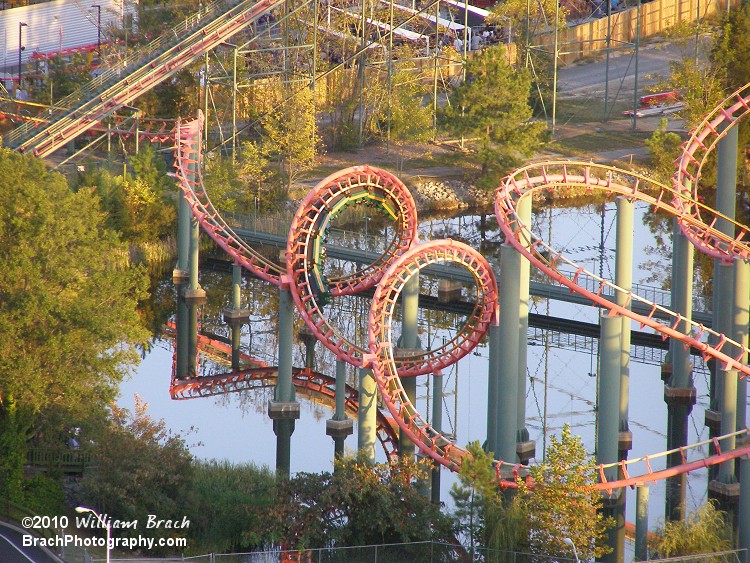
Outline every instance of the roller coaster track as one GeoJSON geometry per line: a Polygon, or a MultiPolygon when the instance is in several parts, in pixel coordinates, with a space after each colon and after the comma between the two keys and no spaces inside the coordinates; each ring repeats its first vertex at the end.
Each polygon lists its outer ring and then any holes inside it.
{"type": "MultiPolygon", "coordinates": [[[[248,368],[215,375],[186,378],[176,378],[176,358],[174,355],[170,390],[170,397],[174,400],[185,400],[272,387],[276,382],[278,370],[242,352],[239,358],[248,368]]],[[[297,392],[331,408],[335,407],[335,378],[306,368],[294,368],[292,380],[297,392]]],[[[376,435],[388,460],[395,460],[398,455],[398,436],[396,423],[378,408],[376,419],[376,435]]],[[[198,333],[198,352],[228,366],[232,353],[231,346],[221,341],[198,333]]],[[[356,417],[359,409],[359,391],[352,386],[346,385],[344,402],[346,414],[351,417],[356,417]]],[[[176,334],[174,324],[169,324],[166,328],[166,335],[173,339],[176,334]]]]}
{"type": "MultiPolygon", "coordinates": [[[[142,118],[136,119],[131,115],[112,114],[110,118],[110,122],[106,125],[99,122],[92,126],[90,130],[95,132],[116,135],[124,139],[137,136],[139,140],[144,140],[152,142],[165,142],[173,140],[176,120],[172,119],[142,118]]],[[[0,118],[4,116],[14,121],[31,122],[38,126],[46,126],[50,121],[49,114],[60,108],[32,102],[20,101],[8,97],[0,90],[0,118]]]]}
{"type": "Polygon", "coordinates": [[[675,200],[675,206],[680,212],[679,219],[681,230],[692,243],[702,252],[712,257],[726,261],[738,257],[744,259],[750,258],[750,241],[747,240],[750,227],[738,223],[724,216],[701,202],[698,196],[698,187],[702,169],[708,157],[714,150],[719,140],[744,117],[750,112],[750,83],[733,93],[702,120],[683,147],[681,156],[677,162],[677,170],[672,179],[675,190],[679,195],[675,200]],[[725,234],[714,228],[719,221],[729,226],[734,236],[725,234]]]}
{"type": "Polygon", "coordinates": [[[217,0],[198,13],[171,29],[147,46],[131,55],[125,68],[118,67],[108,70],[85,86],[57,103],[58,110],[51,112],[49,125],[39,129],[38,123],[28,122],[10,132],[5,138],[5,143],[13,149],[30,153],[42,158],[48,156],[72,139],[90,129],[98,122],[195,61],[203,54],[219,45],[274,8],[281,4],[283,0],[217,0]]]}
{"type": "MultiPolygon", "coordinates": [[[[301,204],[289,232],[285,267],[254,258],[253,251],[225,224],[206,196],[199,174],[201,118],[177,127],[177,178],[198,222],[232,258],[262,278],[291,290],[297,307],[309,328],[337,357],[355,365],[372,368],[383,401],[401,430],[428,456],[455,471],[469,453],[436,430],[421,416],[404,391],[400,377],[439,371],[472,351],[492,323],[497,323],[497,289],[491,269],[481,254],[465,244],[449,240],[418,243],[415,236],[410,240],[409,198],[396,190],[397,182],[385,173],[365,166],[347,169],[322,181],[301,204]],[[454,339],[441,348],[403,360],[394,350],[392,324],[398,298],[409,279],[418,271],[440,261],[468,269],[475,282],[475,309],[454,339]],[[364,197],[362,189],[380,202],[388,201],[400,227],[398,236],[380,259],[356,274],[335,282],[322,276],[322,242],[329,219],[345,205],[364,197]],[[377,283],[369,315],[368,350],[362,351],[336,334],[322,313],[321,296],[329,290],[331,295],[344,295],[377,283]],[[393,181],[392,191],[382,190],[384,181],[393,181]]],[[[515,212],[519,201],[541,191],[584,190],[646,202],[655,209],[679,218],[691,239],[702,250],[725,260],[749,253],[741,237],[724,236],[714,225],[702,222],[700,211],[708,211],[679,179],[688,177],[681,167],[672,188],[639,174],[590,162],[552,161],[524,166],[506,177],[496,192],[495,214],[507,241],[536,267],[557,283],[582,296],[614,316],[623,316],[700,352],[705,359],[714,359],[726,370],[737,370],[740,378],[750,374],[750,367],[744,363],[748,347],[594,274],[567,259],[533,234],[515,212]],[[641,306],[636,313],[629,307],[637,301],[641,306]],[[572,269],[572,277],[563,272],[572,269]]],[[[707,457],[702,452],[706,442],[614,464],[600,466],[600,490],[611,490],[665,478],[750,455],[750,444],[724,452],[720,443],[745,431],[711,439],[716,453],[707,457]],[[669,469],[653,471],[651,460],[679,452],[683,463],[669,469]],[[607,482],[604,470],[617,465],[623,478],[607,482]],[[700,451],[700,459],[687,460],[690,451],[700,451]],[[639,462],[645,469],[633,470],[639,462]]],[[[515,487],[517,477],[528,474],[523,465],[496,459],[495,466],[501,487],[515,487]]],[[[736,93],[743,102],[725,102],[729,109],[719,111],[720,117],[704,122],[704,131],[716,130],[716,122],[735,114],[736,106],[747,110],[746,100],[736,93]]],[[[696,153],[695,133],[684,149],[683,155],[696,153]]],[[[694,187],[700,171],[700,161],[690,177],[694,187]]]]}
{"type": "MultiPolygon", "coordinates": [[[[271,284],[290,289],[296,306],[306,324],[317,338],[340,359],[356,366],[365,367],[368,352],[350,342],[331,325],[323,311],[325,300],[331,297],[349,295],[372,288],[392,265],[417,245],[417,219],[414,201],[403,183],[388,172],[367,166],[352,167],[333,174],[320,182],[302,202],[292,221],[288,238],[285,267],[267,259],[248,245],[227,224],[212,204],[203,186],[200,171],[200,133],[203,123],[201,115],[196,120],[180,124],[176,131],[176,176],[180,187],[193,213],[204,230],[235,262],[271,284]],[[363,203],[380,207],[396,221],[395,237],[379,258],[352,274],[327,280],[322,268],[326,230],[335,216],[348,206],[363,203]]],[[[482,256],[474,252],[470,264],[482,274],[473,273],[477,298],[473,310],[465,324],[452,339],[438,349],[423,352],[412,350],[403,352],[397,360],[399,376],[413,376],[433,372],[448,366],[467,353],[481,340],[489,325],[489,319],[494,312],[497,290],[491,269],[482,256]]],[[[459,255],[456,249],[464,247],[451,240],[419,246],[430,249],[431,264],[459,255]]]]}

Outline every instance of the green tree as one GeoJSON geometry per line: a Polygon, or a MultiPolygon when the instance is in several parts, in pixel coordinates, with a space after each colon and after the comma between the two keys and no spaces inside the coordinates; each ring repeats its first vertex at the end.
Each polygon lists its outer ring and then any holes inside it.
{"type": "Polygon", "coordinates": [[[458,474],[459,481],[453,485],[450,492],[456,507],[454,514],[457,532],[469,540],[472,553],[479,548],[486,548],[493,551],[526,551],[528,547],[529,527],[524,505],[520,496],[505,496],[498,486],[491,453],[484,452],[478,442],[472,442],[467,448],[470,454],[463,461],[458,474]]]}
{"type": "Polygon", "coordinates": [[[38,102],[46,104],[52,104],[70,94],[84,84],[91,80],[91,59],[78,54],[73,54],[68,62],[60,56],[53,57],[47,61],[48,69],[46,80],[39,82],[35,81],[31,93],[32,99],[38,102]]]}
{"type": "Polygon", "coordinates": [[[399,149],[398,170],[402,170],[404,158],[402,148],[407,141],[428,141],[432,135],[433,113],[431,105],[425,105],[425,82],[412,72],[404,70],[400,70],[392,76],[392,93],[389,104],[382,104],[379,109],[379,119],[381,128],[385,134],[390,118],[390,139],[399,149]]]}
{"type": "Polygon", "coordinates": [[[595,462],[587,453],[580,437],[571,435],[570,427],[566,424],[559,439],[552,435],[543,463],[529,467],[534,485],[532,490],[523,482],[519,482],[519,493],[524,496],[531,531],[530,538],[530,552],[536,554],[563,557],[570,557],[570,547],[563,542],[563,538],[570,538],[576,546],[580,560],[587,560],[600,557],[611,550],[605,545],[606,531],[613,524],[601,514],[602,500],[601,492],[595,488],[597,474],[595,462]]]}
{"type": "Polygon", "coordinates": [[[711,59],[714,65],[722,74],[725,89],[729,92],[736,90],[750,82],[750,5],[743,3],[736,9],[731,11],[722,24],[719,31],[714,37],[714,42],[711,52],[711,59]]]}
{"type": "Polygon", "coordinates": [[[197,542],[198,549],[216,552],[236,552],[259,547],[271,541],[268,513],[274,510],[275,475],[266,468],[260,469],[252,465],[235,465],[225,461],[203,461],[194,463],[191,488],[192,499],[188,507],[191,523],[190,536],[192,542],[197,542]]]}
{"type": "MultiPolygon", "coordinates": [[[[160,519],[180,521],[185,517],[185,506],[190,498],[190,487],[192,476],[192,458],[188,450],[183,436],[169,432],[163,420],[156,420],[147,414],[148,404],[136,395],[134,412],[110,404],[110,422],[99,429],[90,429],[92,443],[90,447],[94,461],[92,469],[84,475],[81,488],[82,502],[115,519],[129,521],[136,520],[145,526],[149,514],[156,514],[160,519]]],[[[154,537],[174,537],[178,532],[173,529],[153,529],[154,537]]],[[[143,534],[143,527],[121,531],[123,536],[143,534]]]]}
{"type": "Polygon", "coordinates": [[[665,523],[662,529],[657,529],[649,546],[650,551],[657,557],[663,558],[708,553],[729,550],[733,548],[733,535],[731,525],[727,520],[727,515],[716,507],[712,500],[708,502],[689,515],[685,521],[670,521],[665,523]]]}
{"type": "Polygon", "coordinates": [[[466,63],[466,81],[457,87],[450,97],[450,104],[441,114],[441,123],[452,134],[469,140],[474,159],[480,167],[480,184],[490,188],[505,173],[539,148],[545,136],[546,127],[544,123],[531,121],[531,110],[528,103],[530,79],[526,71],[515,71],[506,60],[504,46],[498,45],[483,50],[466,63]]]}
{"type": "Polygon", "coordinates": [[[279,164],[279,172],[287,179],[287,189],[291,188],[294,181],[306,170],[314,164],[320,148],[320,139],[317,134],[316,125],[315,103],[313,93],[310,89],[304,88],[287,97],[283,103],[278,104],[262,118],[264,133],[262,148],[264,157],[279,164]]]}
{"type": "Polygon", "coordinates": [[[334,474],[299,474],[290,480],[281,483],[277,504],[277,537],[291,548],[309,548],[335,546],[356,546],[389,543],[411,542],[427,540],[446,541],[450,538],[450,520],[419,491],[418,484],[428,477],[429,463],[407,461],[396,464],[377,464],[373,466],[362,460],[347,458],[337,461],[334,474]]]}
{"type": "Polygon", "coordinates": [[[139,299],[145,297],[146,279],[142,271],[127,268],[125,249],[114,232],[106,228],[98,200],[90,190],[70,191],[63,177],[45,169],[44,162],[0,148],[0,173],[4,188],[0,193],[0,325],[0,488],[0,496],[22,501],[19,481],[27,442],[34,436],[51,436],[62,430],[60,421],[92,419],[103,414],[104,406],[116,396],[118,383],[140,359],[135,345],[147,339],[136,309],[139,299]]]}
{"type": "Polygon", "coordinates": [[[660,121],[659,126],[655,129],[651,137],[645,141],[651,158],[651,167],[658,181],[669,184],[671,178],[675,171],[675,161],[680,155],[682,140],[678,134],[666,131],[667,123],[667,119],[665,118],[660,121]]]}

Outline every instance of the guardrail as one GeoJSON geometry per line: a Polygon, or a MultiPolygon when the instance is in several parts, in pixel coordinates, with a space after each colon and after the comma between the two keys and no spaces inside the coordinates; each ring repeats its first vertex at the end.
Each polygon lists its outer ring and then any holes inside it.
{"type": "Polygon", "coordinates": [[[63,451],[53,449],[39,448],[31,448],[27,451],[26,460],[26,464],[36,468],[61,470],[65,473],[82,473],[86,467],[91,464],[91,458],[90,454],[75,450],[63,451]]]}

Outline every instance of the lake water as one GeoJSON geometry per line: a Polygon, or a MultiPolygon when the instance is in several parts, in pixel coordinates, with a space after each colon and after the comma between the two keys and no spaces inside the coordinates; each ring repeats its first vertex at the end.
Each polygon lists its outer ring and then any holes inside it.
{"type": "MultiPolygon", "coordinates": [[[[184,401],[170,401],[169,388],[173,349],[170,340],[159,340],[145,358],[134,377],[122,384],[119,405],[132,407],[135,392],[149,402],[151,415],[165,420],[169,428],[181,432],[194,428],[187,440],[197,458],[213,458],[274,467],[276,443],[271,421],[265,413],[271,390],[184,401]]],[[[594,448],[596,389],[596,350],[592,347],[577,350],[551,347],[546,353],[543,340],[533,340],[528,347],[527,424],[532,439],[536,441],[538,459],[546,442],[542,423],[546,402],[547,434],[557,434],[566,422],[592,452],[594,448]]],[[[614,277],[615,203],[608,203],[603,213],[601,205],[583,208],[543,210],[535,215],[534,227],[552,246],[583,266],[610,279],[614,277]]],[[[454,435],[458,444],[485,440],[488,351],[484,344],[444,374],[443,430],[454,435]]],[[[659,365],[631,361],[629,420],[634,442],[629,458],[666,450],[666,411],[659,365]]],[[[333,441],[325,435],[325,421],[333,414],[324,406],[301,397],[301,417],[292,436],[292,472],[332,471],[333,441]]],[[[275,319],[272,306],[276,290],[260,282],[245,280],[243,298],[253,310],[253,335],[243,334],[243,346],[275,366],[275,319]]],[[[478,215],[422,221],[419,234],[422,240],[450,236],[467,240],[496,263],[499,234],[497,227],[482,234],[478,215]]],[[[648,207],[636,204],[634,283],[645,282],[654,274],[654,261],[668,271],[669,263],[648,249],[657,243],[642,221],[648,207]]],[[[590,307],[533,298],[531,312],[596,323],[599,311],[590,307]]],[[[709,437],[702,421],[708,400],[708,372],[699,369],[694,375],[699,400],[690,417],[690,444],[709,437]]],[[[342,330],[362,332],[370,304],[365,299],[351,298],[332,314],[341,320],[342,330]]],[[[424,346],[453,335],[452,319],[421,314],[420,337],[424,346]]],[[[202,272],[201,284],[209,291],[209,302],[228,303],[231,274],[202,272]]],[[[651,528],[664,520],[664,484],[660,482],[651,486],[649,515],[651,528]]],[[[688,499],[692,508],[706,501],[706,471],[698,471],[688,478],[688,499]]],[[[318,345],[316,369],[333,375],[333,356],[318,345]]],[[[419,377],[417,406],[423,414],[428,412],[428,377],[419,377]]],[[[454,478],[444,471],[441,497],[450,504],[449,490],[454,478]]],[[[635,491],[628,490],[627,521],[635,521],[635,491]]],[[[303,347],[295,344],[295,365],[303,364],[303,347]]],[[[354,434],[345,441],[348,450],[356,449],[356,420],[354,434]]],[[[204,314],[204,326],[210,326],[217,314],[204,314]]],[[[379,231],[375,220],[369,225],[370,235],[379,231]]],[[[487,225],[495,226],[494,216],[487,216],[487,225]]],[[[663,460],[654,462],[654,470],[664,466],[663,460]]],[[[385,461],[384,453],[377,452],[378,460],[385,461]]],[[[211,330],[221,331],[218,321],[211,330]]],[[[350,368],[350,380],[354,382],[354,371],[350,368]]]]}

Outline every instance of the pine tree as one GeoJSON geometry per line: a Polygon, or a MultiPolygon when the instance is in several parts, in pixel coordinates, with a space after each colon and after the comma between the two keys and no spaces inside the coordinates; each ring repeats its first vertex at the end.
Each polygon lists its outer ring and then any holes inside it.
{"type": "Polygon", "coordinates": [[[487,187],[494,187],[493,182],[536,150],[542,143],[546,129],[546,123],[531,121],[532,112],[528,102],[530,79],[526,71],[513,69],[506,59],[504,46],[499,45],[483,49],[467,62],[465,81],[455,89],[450,97],[450,104],[441,114],[441,123],[451,134],[468,140],[475,161],[480,167],[480,178],[487,187]]]}

